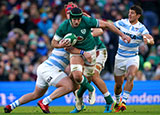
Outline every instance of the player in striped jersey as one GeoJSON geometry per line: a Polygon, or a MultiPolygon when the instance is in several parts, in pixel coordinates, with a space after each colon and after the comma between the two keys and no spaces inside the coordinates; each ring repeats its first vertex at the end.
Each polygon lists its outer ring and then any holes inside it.
{"type": "MultiPolygon", "coordinates": [[[[48,110],[48,105],[51,101],[77,89],[78,86],[72,81],[70,77],[67,77],[67,75],[64,71],[66,67],[69,63],[69,54],[64,48],[57,49],[55,48],[50,55],[47,60],[40,64],[37,70],[37,75],[38,77],[36,82],[36,86],[34,92],[23,95],[23,96],[9,105],[8,105],[4,108],[4,112],[6,113],[10,113],[12,110],[21,105],[29,102],[39,98],[43,96],[47,90],[49,86],[54,86],[58,88],[50,95],[42,100],[39,101],[38,104],[44,113],[50,113],[49,108],[48,110]]],[[[80,52],[80,50],[75,48],[75,49],[70,52],[71,53],[75,54],[79,54],[80,52]]],[[[91,57],[89,53],[85,52],[84,51],[84,56],[87,57],[91,57]]],[[[64,46],[68,44],[67,42],[62,42],[60,43],[64,46]]],[[[91,59],[89,58],[88,58],[86,59],[91,59]]]]}
{"type": "Polygon", "coordinates": [[[138,54],[139,46],[141,42],[145,42],[145,44],[154,44],[154,42],[153,38],[149,33],[145,26],[141,23],[138,20],[142,14],[142,10],[140,6],[135,5],[130,8],[128,16],[128,19],[122,19],[118,21],[115,22],[114,25],[119,28],[122,32],[131,37],[131,42],[129,43],[128,44],[123,41],[122,40],[120,36],[119,41],[119,45],[116,57],[115,58],[114,74],[115,76],[115,86],[114,90],[116,99],[115,112],[123,111],[126,110],[126,105],[125,105],[128,98],[133,87],[133,81],[136,73],[139,67],[139,58],[138,54]],[[127,77],[127,80],[125,85],[122,99],[122,103],[120,102],[120,98],[122,90],[122,85],[125,77],[127,77]]]}

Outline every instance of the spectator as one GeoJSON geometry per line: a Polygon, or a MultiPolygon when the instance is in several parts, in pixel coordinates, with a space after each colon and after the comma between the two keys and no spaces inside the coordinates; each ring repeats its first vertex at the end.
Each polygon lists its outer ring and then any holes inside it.
{"type": "Polygon", "coordinates": [[[152,80],[160,80],[160,62],[157,66],[155,73],[155,75],[152,80]]]}
{"type": "Polygon", "coordinates": [[[22,78],[21,81],[32,81],[32,79],[30,77],[29,73],[26,72],[22,74],[22,78]]]}
{"type": "Polygon", "coordinates": [[[135,78],[136,81],[146,81],[146,78],[142,71],[138,70],[140,71],[137,71],[135,78]]]}
{"type": "Polygon", "coordinates": [[[52,26],[52,21],[50,20],[48,20],[48,16],[47,13],[42,13],[41,16],[41,20],[38,24],[39,29],[41,30],[43,34],[48,35],[48,31],[52,26]]]}
{"type": "Polygon", "coordinates": [[[3,6],[0,6],[0,31],[1,29],[0,34],[0,44],[2,44],[2,43],[5,39],[7,37],[7,33],[8,33],[10,28],[9,17],[8,19],[7,15],[5,15],[1,8],[3,6]]]}
{"type": "Polygon", "coordinates": [[[160,45],[160,37],[159,28],[156,26],[152,28],[152,35],[154,38],[155,44],[156,46],[160,45]]]}
{"type": "Polygon", "coordinates": [[[153,76],[154,72],[154,71],[151,70],[152,66],[150,62],[146,61],[148,62],[145,62],[143,66],[144,68],[143,72],[146,77],[147,80],[151,80],[154,75],[153,76]]]}
{"type": "Polygon", "coordinates": [[[8,72],[6,71],[4,62],[0,60],[0,81],[8,81],[8,72]]]}
{"type": "Polygon", "coordinates": [[[15,81],[16,81],[16,76],[14,72],[10,72],[12,73],[9,73],[8,78],[8,80],[12,82],[15,81]]]}

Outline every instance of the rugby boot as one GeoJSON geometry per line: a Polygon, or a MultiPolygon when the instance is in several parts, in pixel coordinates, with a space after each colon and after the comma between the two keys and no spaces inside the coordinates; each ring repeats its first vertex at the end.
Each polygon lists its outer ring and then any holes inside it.
{"type": "Polygon", "coordinates": [[[81,96],[79,99],[77,92],[78,94],[78,90],[75,91],[76,102],[75,106],[79,112],[82,108],[83,102],[83,98],[81,96]]]}
{"type": "Polygon", "coordinates": [[[76,106],[74,109],[75,110],[73,110],[69,113],[79,113],[81,111],[86,110],[86,105],[82,105],[82,106],[81,110],[77,110],[76,106]]]}
{"type": "Polygon", "coordinates": [[[95,92],[96,90],[94,86],[92,86],[94,90],[91,92],[89,90],[89,102],[92,106],[94,104],[96,99],[95,98],[95,92]]]}
{"type": "Polygon", "coordinates": [[[114,112],[120,112],[121,108],[121,103],[117,104],[115,104],[114,108],[114,112]]]}
{"type": "Polygon", "coordinates": [[[5,106],[4,111],[6,113],[10,113],[12,110],[10,105],[6,105],[8,106],[5,106]]]}
{"type": "Polygon", "coordinates": [[[121,103],[122,99],[121,97],[120,100],[119,104],[116,103],[114,107],[114,112],[120,112],[121,108],[122,101],[121,103]]]}
{"type": "Polygon", "coordinates": [[[104,113],[111,113],[113,110],[114,106],[114,102],[111,104],[106,104],[105,108],[104,113]]]}
{"type": "Polygon", "coordinates": [[[47,105],[45,105],[41,102],[44,100],[39,100],[41,101],[38,101],[37,105],[38,103],[38,105],[44,113],[50,113],[49,108],[49,106],[47,105]]]}
{"type": "Polygon", "coordinates": [[[126,104],[122,102],[120,110],[122,111],[122,112],[126,110],[127,108],[126,104]]]}

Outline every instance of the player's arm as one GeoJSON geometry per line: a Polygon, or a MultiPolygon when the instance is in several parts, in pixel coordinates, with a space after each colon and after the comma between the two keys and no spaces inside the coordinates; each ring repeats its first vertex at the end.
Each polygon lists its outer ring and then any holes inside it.
{"type": "Polygon", "coordinates": [[[91,33],[93,37],[97,37],[102,35],[103,33],[103,29],[99,28],[92,28],[92,32],[91,33]]]}
{"type": "Polygon", "coordinates": [[[107,28],[111,31],[117,34],[122,37],[122,38],[124,42],[128,42],[128,44],[131,40],[132,39],[128,36],[122,33],[119,29],[115,27],[112,23],[101,20],[97,20],[99,21],[99,27],[102,28],[106,29],[107,28]]]}
{"type": "Polygon", "coordinates": [[[72,54],[80,54],[84,56],[87,60],[90,64],[92,60],[91,54],[87,52],[86,52],[83,50],[81,50],[72,46],[68,47],[65,47],[65,50],[72,54]]]}
{"type": "Polygon", "coordinates": [[[143,38],[145,44],[149,44],[154,45],[154,38],[149,34],[145,34],[144,33],[143,38]]]}
{"type": "MultiPolygon", "coordinates": [[[[92,28],[91,30],[92,32],[91,33],[93,37],[97,37],[102,35],[103,33],[103,29],[99,28],[92,28]]],[[[84,12],[83,13],[84,16],[91,17],[91,16],[84,12]]]]}

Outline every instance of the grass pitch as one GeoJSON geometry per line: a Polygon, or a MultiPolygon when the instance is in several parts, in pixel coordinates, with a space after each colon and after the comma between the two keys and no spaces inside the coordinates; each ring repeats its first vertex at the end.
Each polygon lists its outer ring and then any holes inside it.
{"type": "MultiPolygon", "coordinates": [[[[160,105],[136,105],[134,106],[127,106],[127,110],[123,112],[115,113],[114,112],[110,113],[103,113],[104,109],[104,106],[87,106],[86,110],[78,113],[76,114],[80,115],[78,114],[89,115],[106,115],[104,114],[112,115],[110,114],[115,115],[115,114],[122,115],[143,115],[141,114],[146,115],[160,115],[160,105]]],[[[18,107],[10,113],[13,115],[44,115],[38,106],[20,106],[22,107],[18,107]]],[[[75,107],[72,106],[51,106],[50,109],[51,114],[55,115],[59,115],[70,114],[69,112],[75,107]]],[[[5,107],[0,107],[0,115],[4,115],[5,114],[3,108],[5,107]]]]}

